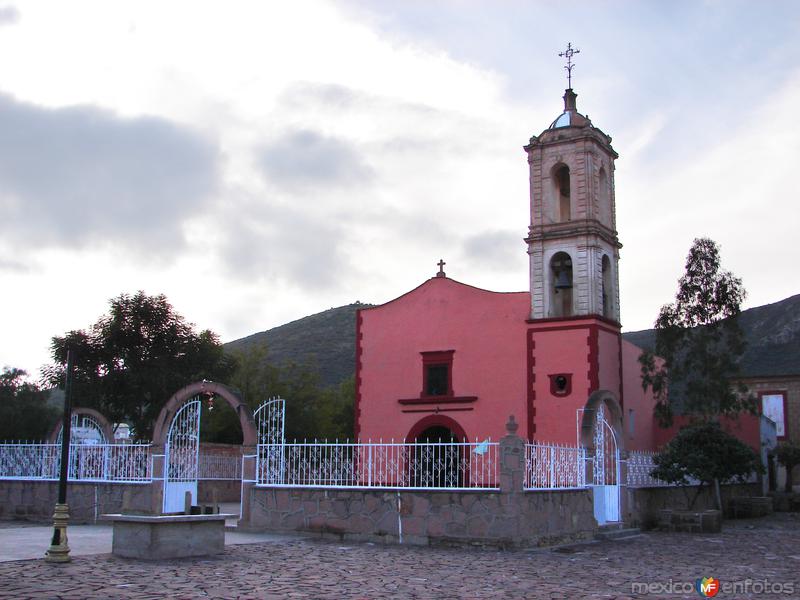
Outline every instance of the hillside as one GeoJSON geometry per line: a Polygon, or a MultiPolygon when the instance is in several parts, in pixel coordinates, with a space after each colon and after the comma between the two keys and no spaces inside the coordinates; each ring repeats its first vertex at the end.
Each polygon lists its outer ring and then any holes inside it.
{"type": "Polygon", "coordinates": [[[291,362],[310,365],[318,370],[321,382],[325,385],[335,385],[353,375],[355,370],[355,316],[358,309],[373,305],[357,303],[330,309],[277,327],[223,344],[226,350],[239,350],[255,345],[266,343],[268,351],[268,358],[271,363],[281,365],[291,362]]]}
{"type": "MultiPolygon", "coordinates": [[[[800,373],[800,295],[795,295],[779,302],[752,308],[742,312],[739,319],[747,341],[747,348],[741,362],[742,374],[747,377],[764,376],[777,376],[800,373]]],[[[651,329],[624,333],[623,338],[643,348],[652,350],[655,342],[655,331],[651,329]]]]}
{"type": "MultiPolygon", "coordinates": [[[[322,383],[329,385],[337,384],[354,374],[355,348],[355,314],[358,309],[373,306],[368,304],[355,303],[331,309],[258,333],[224,344],[227,350],[246,348],[251,345],[267,342],[269,361],[278,365],[290,362],[309,364],[318,369],[322,383]]],[[[749,344],[742,362],[744,376],[774,376],[800,373],[800,294],[776,303],[753,308],[743,312],[739,318],[749,344]]],[[[623,333],[624,338],[640,347],[652,349],[655,338],[654,329],[623,333]]]]}

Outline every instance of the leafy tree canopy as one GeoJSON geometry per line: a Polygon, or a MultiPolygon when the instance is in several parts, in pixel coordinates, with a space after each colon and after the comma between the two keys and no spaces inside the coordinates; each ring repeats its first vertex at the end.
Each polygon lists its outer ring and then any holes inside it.
{"type": "Polygon", "coordinates": [[[164,295],[150,296],[140,291],[133,295],[123,294],[110,300],[108,314],[102,316],[87,330],[71,331],[62,337],[53,337],[51,348],[54,364],[44,370],[44,380],[53,385],[63,386],[67,351],[70,347],[74,354],[73,406],[85,406],[97,409],[113,422],[126,422],[132,425],[135,436],[140,439],[150,439],[154,421],[162,407],[172,394],[188,383],[203,379],[223,381],[233,372],[233,362],[226,357],[216,334],[208,330],[196,333],[193,325],[176,313],[164,295]]]}
{"type": "Polygon", "coordinates": [[[672,439],[662,452],[654,457],[655,467],[651,473],[653,477],[673,484],[690,485],[693,479],[700,483],[696,493],[690,504],[692,508],[704,484],[731,482],[735,480],[742,482],[753,472],[763,472],[763,467],[757,454],[750,447],[722,429],[716,422],[694,424],[681,430],[676,437],[672,439]]]}
{"type": "Polygon", "coordinates": [[[0,440],[6,441],[23,440],[37,441],[44,439],[55,424],[59,414],[58,409],[47,405],[48,392],[42,390],[35,384],[26,379],[27,374],[24,370],[5,367],[0,375],[0,440]]]}
{"type": "MultiPolygon", "coordinates": [[[[350,378],[338,386],[323,386],[313,366],[290,363],[279,367],[268,362],[266,344],[258,344],[232,353],[236,368],[228,384],[238,389],[246,403],[254,410],[265,400],[271,397],[280,397],[286,399],[285,436],[287,440],[300,439],[341,439],[352,438],[353,430],[354,378],[350,378]]],[[[201,434],[205,440],[236,443],[240,436],[238,420],[233,412],[216,407],[208,416],[204,413],[201,420],[201,434]]]]}
{"type": "Polygon", "coordinates": [[[743,411],[755,412],[755,399],[747,394],[744,386],[733,386],[731,382],[738,373],[738,361],[745,348],[744,338],[737,320],[746,293],[739,278],[721,268],[719,249],[715,242],[707,238],[694,239],[686,261],[685,272],[680,279],[675,302],[662,307],[655,324],[656,334],[655,354],[646,352],[641,356],[643,387],[652,389],[657,400],[656,415],[663,426],[670,426],[674,410],[667,397],[667,389],[671,387],[670,397],[679,401],[681,412],[699,420],[706,420],[718,415],[734,416],[743,411]]]}

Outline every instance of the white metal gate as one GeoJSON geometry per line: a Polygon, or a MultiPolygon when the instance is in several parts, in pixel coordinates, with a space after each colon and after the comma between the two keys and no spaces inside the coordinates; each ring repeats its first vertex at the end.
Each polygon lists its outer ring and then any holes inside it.
{"type": "Polygon", "coordinates": [[[254,414],[257,424],[258,430],[257,477],[257,481],[262,484],[271,484],[282,483],[285,468],[284,437],[285,399],[273,397],[261,404],[254,414]]]}
{"type": "Polygon", "coordinates": [[[192,495],[192,502],[196,503],[198,499],[199,427],[200,429],[201,401],[200,396],[195,396],[180,408],[173,419],[168,433],[165,454],[166,471],[164,480],[163,513],[183,512],[185,507],[185,494],[188,490],[192,495]]]}
{"type": "Polygon", "coordinates": [[[594,446],[593,476],[594,516],[599,524],[620,521],[620,489],[619,485],[620,475],[619,452],[615,434],[605,417],[604,405],[600,404],[597,409],[595,417],[594,446]]]}

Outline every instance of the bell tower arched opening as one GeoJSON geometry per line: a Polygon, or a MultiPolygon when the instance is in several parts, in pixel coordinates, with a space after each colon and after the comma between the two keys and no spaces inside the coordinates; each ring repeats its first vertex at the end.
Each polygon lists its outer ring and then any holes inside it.
{"type": "Polygon", "coordinates": [[[555,204],[554,202],[554,220],[558,222],[566,222],[571,220],[571,196],[570,171],[568,167],[562,164],[556,167],[553,175],[555,204]]]}
{"type": "Polygon", "coordinates": [[[598,219],[602,225],[612,229],[611,209],[610,194],[608,177],[606,173],[605,168],[601,167],[599,172],[598,179],[597,206],[598,219]]]}
{"type": "Polygon", "coordinates": [[[573,315],[573,275],[572,260],[569,254],[565,252],[558,252],[550,259],[550,317],[567,317],[573,315]]]}
{"type": "Polygon", "coordinates": [[[613,288],[611,268],[611,262],[607,255],[603,255],[602,260],[602,313],[604,317],[612,319],[616,316],[615,315],[613,304],[613,300],[615,296],[613,288]]]}

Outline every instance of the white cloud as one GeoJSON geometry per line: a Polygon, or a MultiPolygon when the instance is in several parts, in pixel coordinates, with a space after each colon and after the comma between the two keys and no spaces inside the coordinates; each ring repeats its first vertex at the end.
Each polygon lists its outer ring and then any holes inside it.
{"type": "Polygon", "coordinates": [[[48,245],[83,246],[87,244],[113,244],[121,242],[144,254],[182,245],[181,222],[193,211],[202,210],[216,187],[216,153],[213,144],[160,118],[121,119],[110,113],[91,107],[44,109],[0,95],[0,218],[0,231],[17,248],[29,250],[48,245]]]}
{"type": "Polygon", "coordinates": [[[7,115],[0,144],[1,285],[15,293],[0,296],[0,362],[35,370],[45,358],[50,336],[94,322],[111,296],[140,289],[165,293],[188,319],[232,339],[352,300],[383,303],[434,275],[439,258],[446,259],[448,275],[483,288],[514,291],[527,288],[528,173],[522,145],[558,115],[563,84],[558,49],[570,38],[583,50],[575,75],[580,107],[613,139],[621,156],[616,173],[623,316],[627,328],[649,327],[660,305],[670,300],[692,236],[709,234],[721,242],[726,266],[744,277],[752,302],[774,300],[794,292],[790,274],[798,257],[790,242],[797,227],[791,176],[799,156],[792,126],[798,79],[773,66],[798,63],[797,9],[779,2],[771,14],[744,3],[727,6],[625,2],[614,8],[591,3],[360,3],[301,0],[289,3],[77,0],[27,3],[0,20],[0,119],[7,115]],[[22,142],[9,146],[8,132],[17,131],[22,142]],[[785,82],[765,94],[765,81],[785,82]]]}

